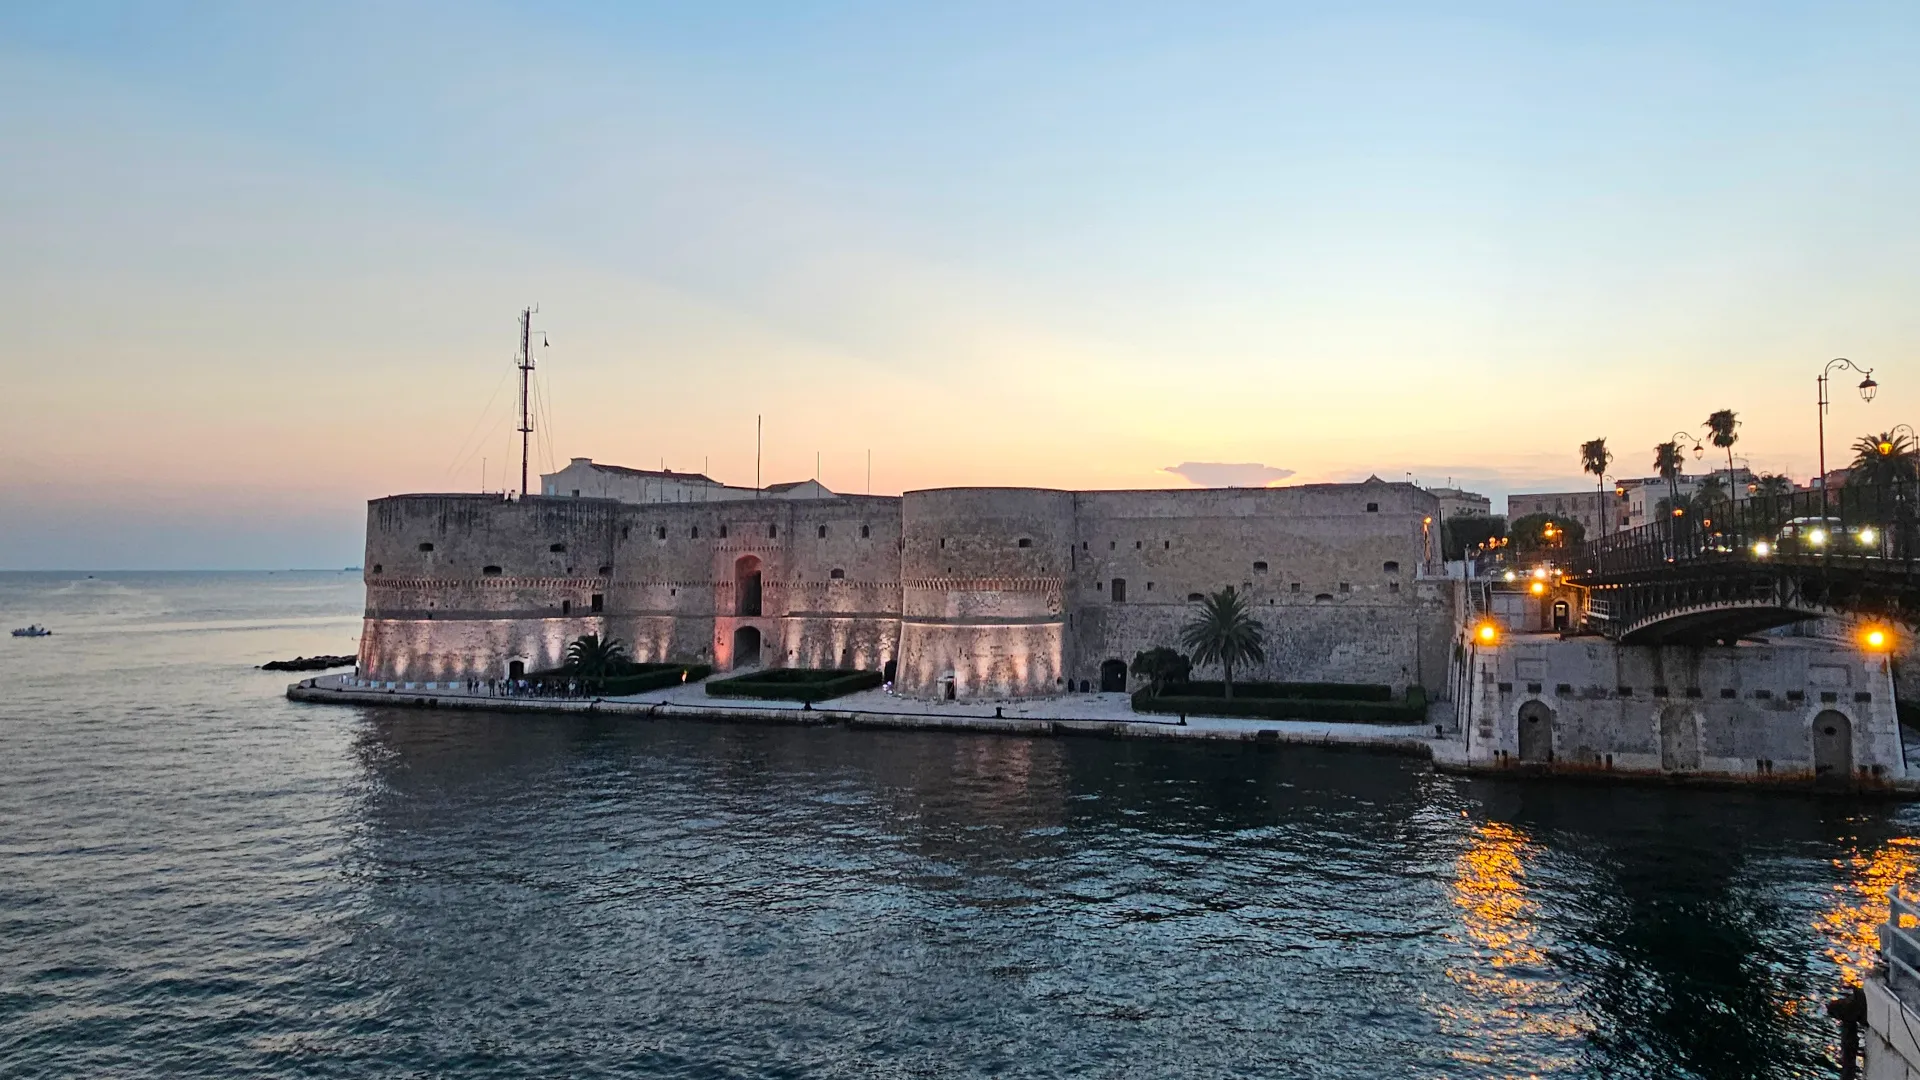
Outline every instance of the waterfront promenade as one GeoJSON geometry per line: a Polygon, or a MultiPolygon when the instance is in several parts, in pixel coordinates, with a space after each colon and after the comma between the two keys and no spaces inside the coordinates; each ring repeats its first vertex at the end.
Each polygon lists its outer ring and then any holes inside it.
{"type": "Polygon", "coordinates": [[[855,693],[809,709],[798,702],[715,699],[698,683],[631,696],[599,698],[499,697],[447,686],[381,689],[348,686],[352,676],[334,675],[303,680],[288,687],[290,699],[318,703],[560,713],[807,725],[840,724],[858,727],[1003,733],[1215,740],[1353,747],[1425,757],[1451,758],[1445,738],[1436,736],[1436,722],[1445,730],[1453,727],[1448,719],[1412,726],[1192,716],[1185,718],[1135,713],[1125,693],[1088,693],[999,702],[945,702],[903,697],[878,689],[855,693]]]}

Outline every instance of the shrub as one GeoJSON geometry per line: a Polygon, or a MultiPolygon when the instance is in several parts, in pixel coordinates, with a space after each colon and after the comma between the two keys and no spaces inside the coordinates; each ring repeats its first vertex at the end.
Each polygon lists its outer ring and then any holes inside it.
{"type": "MultiPolygon", "coordinates": [[[[1234,698],[1226,698],[1218,690],[1212,695],[1187,694],[1185,686],[1175,693],[1153,697],[1144,690],[1133,694],[1132,704],[1134,711],[1161,714],[1189,714],[1281,720],[1314,720],[1338,722],[1407,725],[1424,723],[1426,712],[1425,691],[1418,687],[1410,688],[1405,701],[1371,699],[1285,696],[1240,696],[1243,687],[1236,683],[1234,698]]],[[[1337,684],[1317,684],[1323,687],[1338,687],[1351,691],[1375,689],[1337,684]]],[[[1278,684],[1295,686],[1316,684],[1278,684]]]]}
{"type": "Polygon", "coordinates": [[[706,692],[713,696],[812,702],[823,701],[879,686],[883,680],[882,672],[839,669],[800,669],[772,668],[707,683],[706,692]]]}
{"type": "MultiPolygon", "coordinates": [[[[1391,688],[1383,684],[1358,684],[1315,682],[1266,682],[1244,683],[1235,681],[1233,697],[1265,700],[1290,699],[1325,701],[1347,701],[1392,702],[1393,696],[1391,688]]],[[[1192,681],[1168,689],[1188,697],[1224,697],[1223,683],[1219,681],[1192,681]]]]}
{"type": "Polygon", "coordinates": [[[621,696],[647,692],[702,680],[711,675],[711,666],[704,664],[644,664],[634,666],[640,670],[599,680],[595,692],[605,696],[621,696]]]}
{"type": "Polygon", "coordinates": [[[562,668],[535,672],[528,677],[533,681],[563,688],[569,680],[576,680],[592,694],[603,696],[623,696],[665,688],[685,682],[697,682],[711,674],[711,665],[672,663],[628,663],[620,664],[618,671],[599,678],[587,676],[562,668]]]}

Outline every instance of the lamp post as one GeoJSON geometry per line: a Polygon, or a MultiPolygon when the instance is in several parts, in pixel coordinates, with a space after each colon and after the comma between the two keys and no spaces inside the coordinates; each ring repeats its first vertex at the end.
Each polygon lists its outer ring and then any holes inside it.
{"type": "Polygon", "coordinates": [[[1830,373],[1836,369],[1850,370],[1862,373],[1863,379],[1857,386],[1863,401],[1871,403],[1877,390],[1877,384],[1872,377],[1872,369],[1860,367],[1845,358],[1835,358],[1827,363],[1817,380],[1818,396],[1819,481],[1822,494],[1823,512],[1827,502],[1827,471],[1825,463],[1824,418],[1829,408],[1828,382],[1830,373]]]}

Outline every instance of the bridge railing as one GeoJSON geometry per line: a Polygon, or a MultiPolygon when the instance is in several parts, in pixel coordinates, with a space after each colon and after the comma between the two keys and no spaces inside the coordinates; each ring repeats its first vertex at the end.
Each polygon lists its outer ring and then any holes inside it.
{"type": "Polygon", "coordinates": [[[1577,577],[1606,577],[1651,572],[1681,564],[1778,562],[1870,566],[1905,565],[1908,570],[1920,551],[1920,482],[1896,482],[1748,497],[1705,506],[1685,505],[1677,515],[1664,510],[1662,519],[1601,538],[1591,538],[1565,555],[1562,560],[1577,577]]]}

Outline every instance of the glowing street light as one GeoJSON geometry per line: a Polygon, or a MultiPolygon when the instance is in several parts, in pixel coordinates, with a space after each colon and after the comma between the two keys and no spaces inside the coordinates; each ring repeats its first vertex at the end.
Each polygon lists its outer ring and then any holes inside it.
{"type": "Polygon", "coordinates": [[[1475,632],[1475,638],[1480,644],[1490,646],[1496,643],[1498,638],[1498,630],[1492,622],[1481,622],[1475,632]]]}
{"type": "Polygon", "coordinates": [[[1862,633],[1860,639],[1863,646],[1870,651],[1877,652],[1885,652],[1890,650],[1893,644],[1893,634],[1884,627],[1876,626],[1869,626],[1862,633]]]}
{"type": "Polygon", "coordinates": [[[1825,461],[1824,420],[1829,408],[1828,380],[1831,372],[1837,368],[1859,372],[1864,376],[1858,387],[1862,400],[1870,404],[1877,391],[1877,384],[1872,377],[1872,369],[1860,367],[1845,358],[1835,358],[1827,363],[1817,380],[1818,396],[1818,424],[1820,481],[1823,506],[1826,502],[1827,474],[1825,461]]]}

